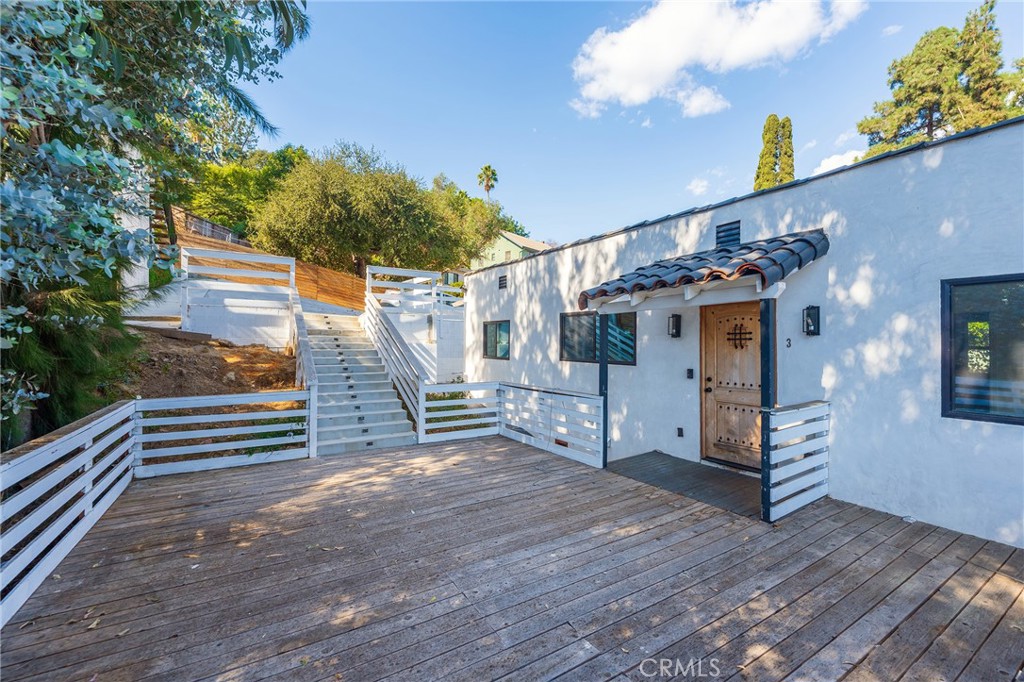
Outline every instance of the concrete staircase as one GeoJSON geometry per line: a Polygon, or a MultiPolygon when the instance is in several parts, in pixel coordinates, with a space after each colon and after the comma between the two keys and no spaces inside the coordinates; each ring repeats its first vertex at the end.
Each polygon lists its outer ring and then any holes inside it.
{"type": "Polygon", "coordinates": [[[318,454],[322,456],[415,444],[415,432],[377,352],[360,326],[356,316],[309,313],[304,315],[319,383],[317,436],[318,440],[318,454]]]}

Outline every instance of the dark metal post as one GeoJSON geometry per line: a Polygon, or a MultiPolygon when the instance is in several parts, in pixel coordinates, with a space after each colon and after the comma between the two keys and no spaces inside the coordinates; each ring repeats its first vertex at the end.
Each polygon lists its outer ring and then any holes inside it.
{"type": "Polygon", "coordinates": [[[771,410],[775,407],[777,395],[776,336],[776,299],[761,299],[760,304],[760,368],[761,390],[761,517],[763,521],[771,522],[770,477],[770,446],[771,410]]]}
{"type": "Polygon", "coordinates": [[[599,373],[599,393],[602,398],[602,459],[601,468],[607,468],[608,448],[608,339],[609,318],[608,314],[600,314],[598,318],[599,322],[598,345],[599,373]]]}

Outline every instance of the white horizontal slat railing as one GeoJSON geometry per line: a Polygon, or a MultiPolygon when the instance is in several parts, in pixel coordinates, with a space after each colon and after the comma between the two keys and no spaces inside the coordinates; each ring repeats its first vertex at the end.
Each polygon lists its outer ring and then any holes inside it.
{"type": "Polygon", "coordinates": [[[599,468],[603,467],[603,398],[595,395],[535,388],[500,382],[480,382],[476,383],[427,384],[420,386],[418,430],[420,443],[449,441],[497,434],[599,468]]]}
{"type": "Polygon", "coordinates": [[[0,467],[2,533],[0,540],[2,559],[0,566],[0,625],[5,624],[117,498],[132,479],[135,418],[134,400],[113,405],[42,438],[5,452],[0,467]]]}
{"type": "Polygon", "coordinates": [[[305,458],[314,455],[310,442],[315,427],[311,428],[308,389],[245,394],[136,400],[136,409],[138,415],[135,452],[135,476],[139,478],[305,458]]]}
{"type": "Polygon", "coordinates": [[[773,522],[828,494],[830,404],[824,400],[805,403],[762,411],[762,520],[773,522]]]}
{"type": "Polygon", "coordinates": [[[499,433],[501,422],[499,410],[499,383],[482,383],[420,384],[419,388],[417,430],[419,443],[428,443],[495,435],[499,433]]]}

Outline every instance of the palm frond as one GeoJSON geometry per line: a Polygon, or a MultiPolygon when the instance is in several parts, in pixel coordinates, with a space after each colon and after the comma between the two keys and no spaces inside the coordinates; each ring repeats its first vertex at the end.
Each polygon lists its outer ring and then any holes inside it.
{"type": "Polygon", "coordinates": [[[219,86],[220,94],[234,110],[244,117],[252,121],[261,132],[269,137],[273,138],[279,136],[280,130],[266,118],[257,104],[246,92],[236,85],[223,78],[219,86]]]}

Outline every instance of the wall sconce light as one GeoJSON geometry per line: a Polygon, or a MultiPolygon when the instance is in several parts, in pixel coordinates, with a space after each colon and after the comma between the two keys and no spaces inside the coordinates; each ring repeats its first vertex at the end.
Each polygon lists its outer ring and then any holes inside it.
{"type": "Polygon", "coordinates": [[[803,311],[803,331],[806,336],[816,336],[820,335],[821,331],[820,310],[820,306],[807,306],[803,311]]]}
{"type": "Polygon", "coordinates": [[[681,314],[673,314],[668,316],[668,335],[672,338],[681,338],[681,314]]]}

